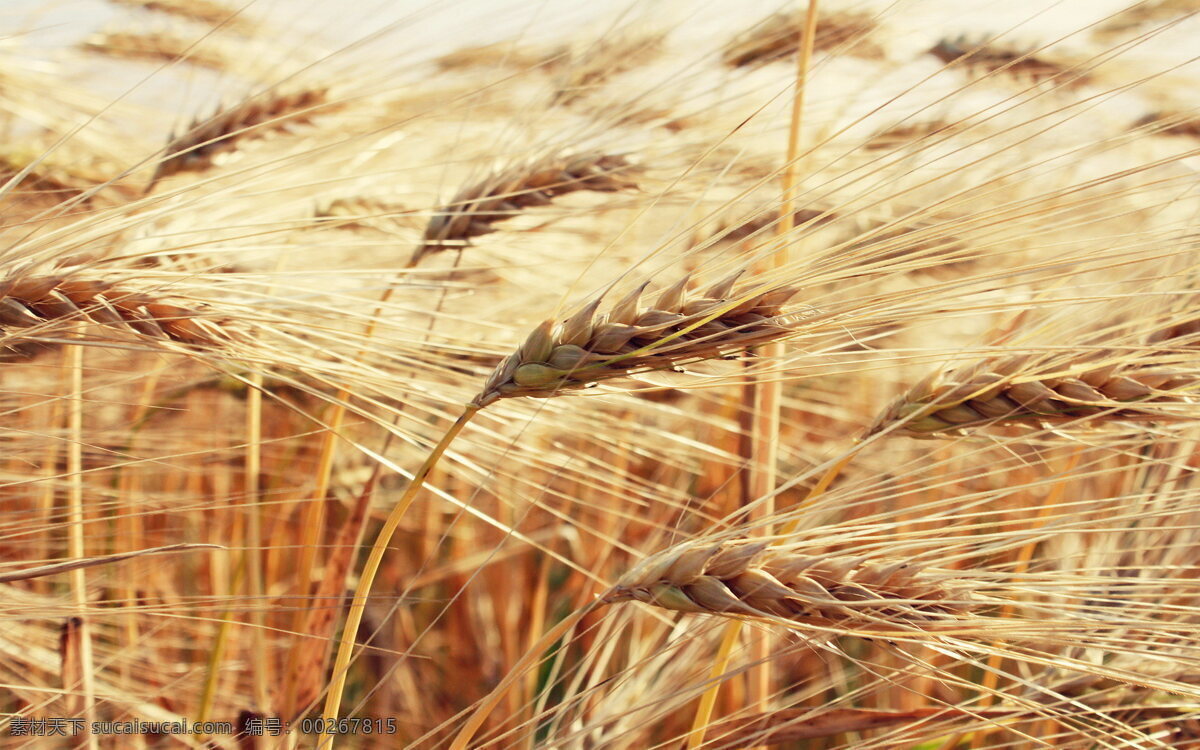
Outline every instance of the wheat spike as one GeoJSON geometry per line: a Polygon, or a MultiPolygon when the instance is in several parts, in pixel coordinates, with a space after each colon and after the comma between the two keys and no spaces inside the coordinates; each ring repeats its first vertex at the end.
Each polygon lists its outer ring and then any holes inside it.
{"type": "Polygon", "coordinates": [[[1142,0],[1111,16],[1101,25],[1095,29],[1095,34],[1101,38],[1125,35],[1152,22],[1161,22],[1195,12],[1200,11],[1200,3],[1195,0],[1142,0]]]}
{"type": "Polygon", "coordinates": [[[866,433],[872,435],[897,422],[903,422],[902,429],[911,436],[959,435],[964,430],[1002,424],[1030,424],[1061,423],[1103,413],[1106,419],[1168,419],[1175,415],[1163,406],[1194,401],[1194,390],[1200,381],[1192,371],[1162,366],[1078,366],[1078,374],[1038,378],[1021,374],[1030,370],[1031,356],[1019,355],[984,361],[950,373],[934,373],[893,402],[866,433]]]}
{"type": "Polygon", "coordinates": [[[565,71],[559,75],[552,103],[566,106],[577,102],[594,92],[611,78],[645,64],[662,52],[665,36],[659,33],[604,39],[573,55],[569,54],[549,58],[545,63],[548,68],[564,67],[565,71]]]}
{"type": "Polygon", "coordinates": [[[964,581],[950,582],[948,575],[929,571],[905,559],[867,559],[863,557],[800,554],[761,542],[733,541],[721,543],[685,543],[650,556],[622,578],[602,600],[606,603],[634,600],[682,612],[779,618],[819,626],[876,628],[954,619],[979,606],[964,581]]]}
{"type": "Polygon", "coordinates": [[[256,31],[257,27],[251,20],[234,8],[213,0],[109,0],[112,4],[153,12],[228,30],[249,33],[256,31]]]}
{"type": "Polygon", "coordinates": [[[1155,112],[1142,118],[1136,123],[1136,127],[1145,128],[1154,133],[1162,135],[1191,137],[1200,139],[1200,118],[1193,114],[1183,113],[1155,112]]]}
{"type": "Polygon", "coordinates": [[[661,293],[650,309],[640,309],[639,300],[644,284],[615,304],[606,315],[597,316],[600,296],[558,325],[548,320],[535,329],[517,351],[499,364],[473,403],[483,406],[505,396],[552,397],[602,380],[656,370],[669,370],[782,338],[794,330],[795,320],[780,316],[781,306],[799,290],[789,287],[745,287],[733,293],[732,286],[740,272],[689,299],[687,292],[687,276],[661,293]]]}
{"type": "Polygon", "coordinates": [[[427,225],[422,243],[410,259],[410,266],[415,266],[426,256],[443,250],[450,246],[463,246],[470,238],[494,232],[493,225],[527,208],[549,204],[553,198],[577,191],[614,192],[638,187],[628,176],[634,169],[623,156],[594,153],[566,156],[553,156],[498,172],[458,193],[449,204],[438,211],[427,225]]]}
{"type": "Polygon", "coordinates": [[[943,38],[927,52],[947,64],[959,62],[969,68],[977,68],[988,74],[1002,72],[1018,79],[1026,79],[1036,83],[1053,80],[1060,85],[1077,86],[1088,83],[1088,77],[1064,64],[1040,57],[1028,52],[1021,52],[985,44],[969,45],[963,35],[953,39],[943,38]]]}
{"type": "Polygon", "coordinates": [[[111,182],[118,172],[116,167],[95,155],[82,150],[65,146],[45,155],[45,148],[35,142],[8,145],[0,154],[0,184],[10,179],[32,162],[41,159],[36,167],[28,172],[13,192],[24,197],[44,198],[55,203],[61,203],[102,185],[106,188],[91,196],[88,201],[99,199],[113,201],[132,197],[133,193],[124,185],[111,182]]]}
{"type": "Polygon", "coordinates": [[[935,138],[945,138],[961,129],[963,125],[935,119],[900,123],[876,132],[862,147],[868,150],[893,149],[935,138]]]}
{"type": "Polygon", "coordinates": [[[321,224],[328,224],[336,228],[354,229],[359,228],[367,228],[383,233],[394,233],[405,226],[400,217],[412,215],[412,211],[400,205],[369,197],[356,195],[341,197],[318,204],[314,211],[314,218],[323,220],[321,224]]]}
{"type": "Polygon", "coordinates": [[[305,89],[289,93],[280,93],[254,97],[220,111],[204,121],[195,120],[186,132],[169,140],[164,158],[159,162],[146,190],[148,191],[162,178],[182,172],[203,171],[212,166],[215,155],[235,149],[239,142],[286,130],[293,126],[310,122],[317,112],[328,112],[327,89],[305,89]]]}
{"type": "Polygon", "coordinates": [[[122,288],[105,280],[62,276],[30,276],[15,274],[0,282],[0,328],[5,334],[2,343],[6,348],[22,342],[8,340],[24,336],[12,333],[13,329],[46,328],[55,323],[87,321],[145,339],[195,345],[213,345],[229,341],[232,335],[227,327],[196,307],[173,303],[158,296],[122,288]]]}
{"type": "MultiPolygon", "coordinates": [[[[723,49],[722,62],[729,67],[742,67],[792,59],[799,48],[806,16],[805,12],[774,14],[738,35],[723,49]]],[[[864,39],[877,25],[869,14],[853,13],[835,13],[819,16],[813,50],[823,51],[838,47],[854,40],[846,54],[862,57],[877,57],[881,50],[864,39]]]]}
{"type": "Polygon", "coordinates": [[[94,53],[123,59],[156,62],[170,62],[181,61],[197,66],[219,71],[226,71],[231,67],[229,57],[213,50],[210,44],[197,45],[194,38],[190,40],[169,31],[157,30],[142,32],[120,31],[98,33],[81,42],[82,49],[94,53]]]}

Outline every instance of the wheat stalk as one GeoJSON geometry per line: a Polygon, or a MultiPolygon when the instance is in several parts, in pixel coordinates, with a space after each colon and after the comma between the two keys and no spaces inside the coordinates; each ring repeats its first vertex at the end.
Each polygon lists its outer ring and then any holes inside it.
{"type": "Polygon", "coordinates": [[[784,337],[795,330],[796,319],[781,315],[781,306],[797,292],[796,288],[761,285],[732,290],[742,270],[694,296],[687,295],[688,276],[662,291],[649,309],[640,308],[640,297],[647,284],[639,286],[614,305],[605,315],[596,315],[602,295],[557,325],[548,320],[537,326],[518,349],[497,366],[473,402],[481,408],[501,398],[520,396],[549,397],[591,386],[598,381],[650,371],[677,369],[686,364],[715,358],[784,337]]]}
{"type": "Polygon", "coordinates": [[[451,247],[461,247],[472,238],[494,232],[493,224],[511,217],[530,207],[548,205],[554,198],[577,191],[614,192],[638,187],[628,176],[635,170],[623,156],[597,153],[548,157],[500,171],[464,189],[434,215],[425,229],[423,241],[409,261],[410,267],[419,264],[423,258],[451,247]]]}

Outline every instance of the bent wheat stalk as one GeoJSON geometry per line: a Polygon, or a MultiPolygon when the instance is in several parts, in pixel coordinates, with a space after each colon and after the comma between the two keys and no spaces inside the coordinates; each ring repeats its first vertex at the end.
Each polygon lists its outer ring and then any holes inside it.
{"type": "MultiPolygon", "coordinates": [[[[519,396],[551,397],[565,390],[584,389],[590,382],[714,358],[735,350],[783,338],[795,329],[786,318],[777,318],[781,305],[797,291],[791,288],[765,287],[732,294],[740,272],[707,289],[703,296],[687,300],[687,275],[661,293],[652,309],[640,311],[639,300],[644,284],[618,302],[605,317],[596,316],[603,294],[561,323],[546,322],[537,327],[516,352],[501,362],[479,393],[435,445],[384,522],[365,563],[341,634],[322,716],[330,722],[336,720],[357,633],[373,583],[390,540],[429,475],[453,440],[480,410],[500,398],[519,396]]],[[[321,738],[320,750],[333,750],[333,735],[321,738]]],[[[459,738],[464,747],[473,729],[463,731],[459,738]]],[[[482,723],[484,712],[472,718],[482,723]]]]}

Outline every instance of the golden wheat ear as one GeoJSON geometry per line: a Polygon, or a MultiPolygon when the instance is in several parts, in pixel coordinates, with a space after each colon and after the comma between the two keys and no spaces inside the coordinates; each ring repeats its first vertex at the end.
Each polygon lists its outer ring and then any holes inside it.
{"type": "Polygon", "coordinates": [[[872,559],[833,555],[807,555],[772,547],[768,543],[741,540],[713,544],[685,543],[651,556],[624,576],[602,600],[606,603],[634,600],[672,610],[730,616],[768,617],[815,625],[852,628],[866,626],[877,628],[891,624],[906,628],[915,623],[955,619],[979,607],[961,581],[952,582],[945,573],[927,571],[905,559],[872,559]]]}
{"type": "Polygon", "coordinates": [[[549,320],[536,327],[518,350],[499,364],[472,403],[482,407],[501,398],[519,396],[549,397],[586,387],[603,380],[653,371],[673,370],[685,364],[712,359],[786,337],[796,329],[796,319],[782,314],[782,306],[799,291],[792,287],[754,285],[732,290],[740,271],[693,297],[687,293],[688,276],[662,291],[649,308],[642,309],[639,301],[648,281],[621,299],[604,315],[597,314],[602,297],[598,297],[560,324],[549,320]]]}
{"type": "Polygon", "coordinates": [[[169,63],[180,62],[220,72],[230,72],[237,68],[237,50],[215,45],[212,39],[201,40],[166,29],[149,30],[120,30],[97,32],[80,43],[80,48],[87,52],[122,60],[155,63],[169,63]]]}
{"type": "Polygon", "coordinates": [[[91,323],[150,341],[192,345],[216,345],[230,341],[235,335],[227,325],[194,305],[185,305],[161,296],[125,288],[103,279],[62,276],[31,276],[18,273],[0,281],[0,328],[6,348],[19,345],[24,337],[42,334],[57,324],[91,323]]]}
{"type": "Polygon", "coordinates": [[[316,114],[329,112],[333,106],[328,99],[328,89],[317,88],[252,97],[218,112],[207,120],[196,121],[181,135],[173,137],[167,143],[165,153],[145,189],[147,193],[163,178],[183,172],[200,172],[211,168],[218,154],[234,150],[244,141],[266,137],[274,133],[286,132],[293,126],[310,122],[316,114]]]}
{"type": "Polygon", "coordinates": [[[1035,426],[1069,423],[1088,428],[1122,420],[1167,420],[1195,418],[1195,393],[1200,377],[1194,368],[1132,363],[1087,365],[1088,360],[1100,359],[1094,352],[1074,366],[1055,368],[1073,370],[1075,374],[1040,377],[1028,354],[986,360],[962,369],[931,374],[889,405],[866,432],[867,437],[893,426],[912,437],[937,437],[1004,424],[1035,426]]]}
{"type": "Polygon", "coordinates": [[[531,207],[547,205],[556,197],[579,191],[612,192],[636,188],[637,184],[630,177],[636,170],[624,156],[596,153],[586,153],[567,156],[553,156],[504,170],[464,189],[434,215],[425,229],[423,241],[409,261],[409,266],[416,266],[424,257],[454,247],[464,247],[470,239],[495,231],[493,225],[531,207]]]}
{"type": "MultiPolygon", "coordinates": [[[[801,39],[807,13],[802,11],[774,14],[741,33],[726,45],[722,53],[722,63],[735,68],[792,60],[800,49],[801,39]]],[[[867,39],[878,25],[872,15],[864,13],[838,12],[819,14],[813,48],[817,51],[825,51],[847,45],[846,54],[863,57],[876,57],[882,54],[881,48],[867,39]]]]}
{"type": "Polygon", "coordinates": [[[240,2],[236,5],[227,5],[217,0],[107,0],[112,4],[156,13],[227,30],[250,34],[258,30],[257,25],[240,10],[246,3],[240,2]]]}

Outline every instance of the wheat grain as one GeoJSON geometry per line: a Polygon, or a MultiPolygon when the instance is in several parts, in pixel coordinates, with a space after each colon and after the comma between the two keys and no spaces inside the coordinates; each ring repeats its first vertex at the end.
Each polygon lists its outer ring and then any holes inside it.
{"type": "Polygon", "coordinates": [[[549,157],[501,171],[459,192],[448,205],[439,210],[427,225],[422,243],[413,254],[409,264],[415,267],[424,257],[452,246],[460,247],[472,238],[495,231],[492,225],[528,208],[549,204],[554,198],[577,191],[612,192],[635,188],[637,184],[628,177],[635,169],[623,156],[596,153],[549,157]]]}
{"type": "Polygon", "coordinates": [[[1144,117],[1137,122],[1136,127],[1143,128],[1152,133],[1164,135],[1200,138],[1200,118],[1193,114],[1185,113],[1154,112],[1144,117]]]}
{"type": "Polygon", "coordinates": [[[547,320],[535,329],[517,351],[498,365],[473,403],[484,406],[502,397],[526,396],[551,397],[604,380],[643,372],[678,369],[685,364],[710,359],[785,337],[795,330],[796,319],[781,315],[781,306],[799,290],[789,287],[746,287],[732,291],[740,271],[693,297],[687,296],[688,276],[663,291],[649,309],[641,310],[639,302],[646,283],[632,291],[601,317],[597,313],[601,295],[559,325],[547,320]]]}
{"type": "Polygon", "coordinates": [[[1200,11],[1200,3],[1196,0],[1142,0],[1111,16],[1094,31],[1100,37],[1122,35],[1148,23],[1171,19],[1200,11]]]}

